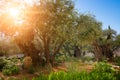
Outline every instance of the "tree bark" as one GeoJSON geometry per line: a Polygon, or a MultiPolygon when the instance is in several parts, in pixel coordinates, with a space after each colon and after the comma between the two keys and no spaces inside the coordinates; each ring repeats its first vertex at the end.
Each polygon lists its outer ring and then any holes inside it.
{"type": "Polygon", "coordinates": [[[55,63],[55,57],[56,55],[60,50],[64,42],[64,40],[62,40],[56,49],[55,48],[53,54],[51,58],[51,63],[53,67],[55,63]]]}
{"type": "Polygon", "coordinates": [[[16,43],[24,54],[26,56],[30,56],[32,58],[33,64],[34,65],[38,65],[39,63],[39,56],[38,55],[40,51],[36,49],[34,43],[32,42],[34,39],[34,32],[33,28],[28,29],[23,30],[23,31],[22,33],[21,31],[19,35],[15,37],[15,41],[16,43]]]}
{"type": "Polygon", "coordinates": [[[49,66],[50,62],[50,53],[49,49],[50,45],[49,47],[50,41],[50,39],[45,37],[43,37],[44,47],[44,52],[46,60],[46,62],[49,66]]]}
{"type": "Polygon", "coordinates": [[[79,46],[75,46],[74,51],[74,57],[79,57],[77,58],[81,57],[81,52],[79,48],[77,47],[79,46]]]}
{"type": "Polygon", "coordinates": [[[101,47],[100,47],[96,41],[93,43],[94,50],[94,54],[97,61],[101,61],[103,56],[101,47]]]}

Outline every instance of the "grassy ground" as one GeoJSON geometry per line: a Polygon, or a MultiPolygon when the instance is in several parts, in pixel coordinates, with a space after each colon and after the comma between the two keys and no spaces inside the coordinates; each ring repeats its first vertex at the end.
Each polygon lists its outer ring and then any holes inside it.
{"type": "Polygon", "coordinates": [[[49,75],[49,73],[54,72],[59,72],[60,71],[69,72],[67,73],[72,72],[81,72],[86,71],[87,73],[91,72],[94,68],[94,66],[98,63],[96,62],[83,62],[80,60],[68,60],[70,61],[66,61],[62,63],[60,63],[54,67],[51,68],[47,66],[42,67],[38,66],[40,67],[36,67],[36,69],[35,73],[31,74],[29,73],[25,70],[21,70],[19,74],[14,75],[10,76],[4,76],[0,71],[0,77],[4,77],[4,80],[10,80],[8,79],[13,78],[17,79],[22,80],[26,78],[28,78],[28,80],[32,80],[33,77],[37,77],[44,74],[45,75],[49,75]]]}
{"type": "Polygon", "coordinates": [[[5,76],[1,73],[3,72],[0,72],[0,76],[2,76],[7,79],[9,77],[9,78],[12,77],[20,79],[26,78],[26,77],[30,79],[34,78],[32,77],[37,77],[41,74],[50,74],[48,73],[52,71],[53,72],[65,71],[66,72],[70,70],[76,71],[74,70],[84,71],[82,70],[90,71],[93,67],[93,65],[83,63],[79,62],[63,62],[65,63],[61,63],[56,66],[52,68],[52,70],[49,69],[44,67],[37,67],[37,71],[33,74],[26,73],[28,72],[24,70],[20,71],[20,73],[15,75],[10,76],[5,76]]]}

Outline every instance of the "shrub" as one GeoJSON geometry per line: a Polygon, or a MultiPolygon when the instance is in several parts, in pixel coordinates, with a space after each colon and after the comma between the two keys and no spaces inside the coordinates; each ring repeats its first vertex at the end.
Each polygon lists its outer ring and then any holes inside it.
{"type": "Polygon", "coordinates": [[[116,71],[118,72],[115,72],[114,76],[116,77],[116,80],[120,80],[120,71],[116,71]]]}
{"type": "Polygon", "coordinates": [[[115,57],[115,59],[114,60],[116,65],[120,66],[120,57],[115,57]]]}
{"type": "Polygon", "coordinates": [[[96,64],[94,70],[92,71],[96,71],[101,73],[104,72],[109,72],[107,73],[115,72],[115,71],[110,64],[104,62],[100,62],[96,64]]]}
{"type": "Polygon", "coordinates": [[[6,64],[7,63],[3,60],[5,59],[0,59],[0,72],[6,64]]]}
{"type": "Polygon", "coordinates": [[[55,60],[57,63],[61,63],[65,61],[66,57],[64,54],[57,54],[55,58],[55,60]]]}
{"type": "Polygon", "coordinates": [[[35,68],[32,66],[30,66],[28,70],[28,73],[33,74],[35,72],[35,68]]]}
{"type": "Polygon", "coordinates": [[[19,59],[14,57],[15,58],[9,59],[13,62],[16,63],[20,60],[19,59]]]}
{"type": "Polygon", "coordinates": [[[25,69],[29,69],[32,65],[32,58],[28,56],[26,56],[23,61],[23,65],[25,69]]]}
{"type": "Polygon", "coordinates": [[[101,72],[97,72],[93,71],[89,73],[89,76],[90,80],[116,80],[116,77],[114,77],[114,73],[101,72]]]}
{"type": "Polygon", "coordinates": [[[17,66],[13,65],[7,65],[3,68],[2,73],[5,75],[9,75],[18,74],[19,72],[19,68],[17,66]]]}

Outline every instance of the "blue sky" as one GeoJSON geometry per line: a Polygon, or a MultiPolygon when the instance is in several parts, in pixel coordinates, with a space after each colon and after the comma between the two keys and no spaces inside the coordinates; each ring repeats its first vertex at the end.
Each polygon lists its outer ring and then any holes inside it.
{"type": "Polygon", "coordinates": [[[110,27],[118,32],[116,33],[120,33],[120,0],[75,0],[75,6],[78,11],[79,9],[79,12],[84,13],[91,13],[89,14],[95,15],[97,20],[102,22],[103,24],[103,29],[105,29],[109,26],[108,25],[112,26],[110,27]]]}

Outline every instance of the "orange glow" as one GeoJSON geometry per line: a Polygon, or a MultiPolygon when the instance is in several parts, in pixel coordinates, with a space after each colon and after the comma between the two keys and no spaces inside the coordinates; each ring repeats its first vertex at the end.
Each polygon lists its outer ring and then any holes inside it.
{"type": "Polygon", "coordinates": [[[20,11],[18,9],[14,8],[10,8],[9,10],[9,14],[11,17],[18,18],[20,14],[20,11]]]}
{"type": "Polygon", "coordinates": [[[13,24],[21,25],[23,21],[22,17],[23,15],[22,10],[17,6],[13,7],[12,5],[12,7],[8,7],[7,10],[8,13],[7,14],[12,22],[15,22],[13,24]]]}

